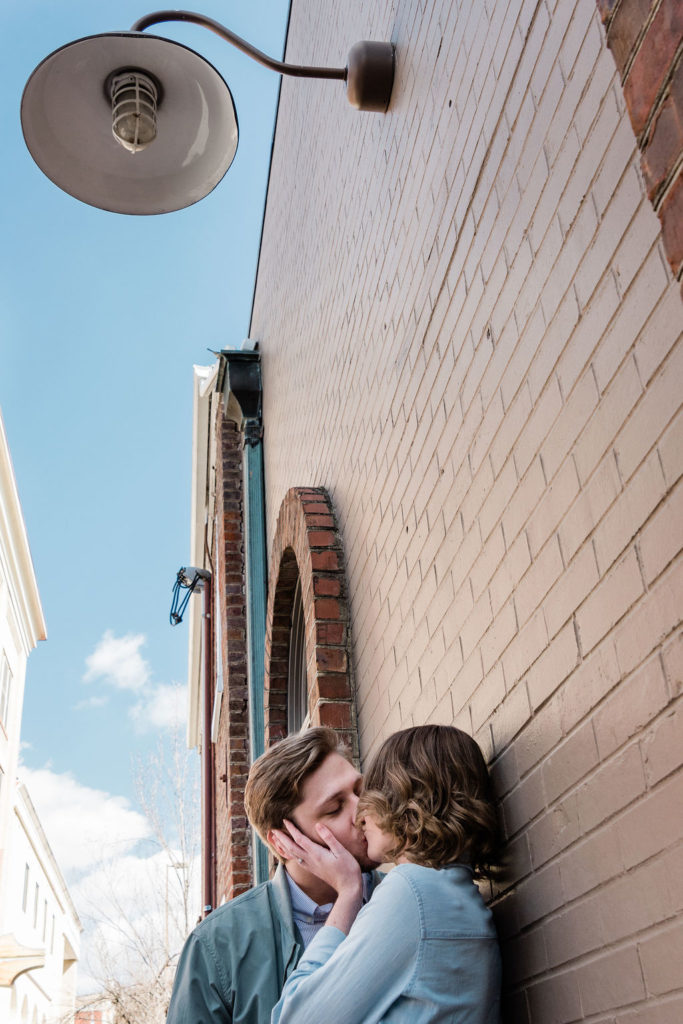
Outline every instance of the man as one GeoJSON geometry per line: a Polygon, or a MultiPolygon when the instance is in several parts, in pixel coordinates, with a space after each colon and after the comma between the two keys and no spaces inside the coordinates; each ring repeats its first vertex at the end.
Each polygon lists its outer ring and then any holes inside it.
{"type": "Polygon", "coordinates": [[[364,897],[367,901],[380,878],[372,869],[378,866],[368,858],[365,837],[354,825],[362,779],[331,729],[317,728],[287,737],[269,750],[252,765],[244,796],[250,823],[281,861],[273,878],[218,908],[195,929],[186,942],[178,966],[166,1024],[267,1024],[285,981],[296,966],[306,945],[324,924],[337,892],[294,859],[288,858],[274,831],[283,829],[285,819],[293,822],[310,840],[320,843],[315,824],[323,822],[342,845],[354,855],[363,872],[364,897]]]}

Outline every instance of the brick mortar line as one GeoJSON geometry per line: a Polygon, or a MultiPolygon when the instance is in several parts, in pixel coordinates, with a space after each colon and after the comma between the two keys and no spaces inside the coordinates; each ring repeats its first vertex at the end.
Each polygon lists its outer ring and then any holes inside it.
{"type": "MultiPolygon", "coordinates": [[[[567,910],[572,910],[594,898],[610,884],[626,879],[662,859],[676,849],[677,845],[675,841],[667,847],[656,851],[639,862],[625,868],[620,866],[607,880],[598,880],[589,888],[575,897],[565,901],[559,906],[545,913],[519,930],[517,936],[523,936],[547,921],[560,919],[567,910]]],[[[563,860],[569,855],[587,845],[603,829],[602,825],[589,833],[584,834],[554,857],[537,868],[532,867],[526,874],[494,892],[490,905],[494,908],[512,896],[519,898],[520,887],[529,883],[554,864],[561,869],[563,860]]],[[[677,919],[679,912],[675,911],[673,916],[677,919]]],[[[656,923],[645,928],[658,927],[656,923]]],[[[660,924],[670,920],[665,918],[660,924]]]]}
{"type": "MultiPolygon", "coordinates": [[[[626,83],[634,62],[640,50],[645,37],[655,18],[661,7],[664,0],[657,0],[651,9],[632,45],[632,48],[625,66],[621,81],[623,87],[626,83]]],[[[622,6],[621,1],[613,13],[609,25],[611,26],[618,11],[622,6]]],[[[627,0],[622,0],[625,4],[627,0]]]]}
{"type": "MultiPolygon", "coordinates": [[[[585,783],[598,777],[602,769],[607,768],[621,757],[628,748],[639,744],[649,731],[657,726],[673,713],[677,712],[683,700],[683,695],[670,700],[642,729],[604,759],[599,762],[571,787],[559,794],[557,798],[548,802],[520,828],[506,837],[506,843],[516,842],[523,836],[528,837],[533,825],[547,816],[576,794],[585,783]]],[[[589,841],[592,837],[610,827],[616,817],[625,813],[649,795],[654,793],[662,786],[667,784],[680,769],[677,765],[652,786],[641,793],[632,801],[579,836],[540,865],[533,867],[528,874],[523,875],[512,884],[513,888],[526,878],[530,877],[561,859],[570,851],[589,841]]],[[[503,798],[501,804],[509,800],[535,772],[539,771],[559,747],[554,747],[530,768],[520,780],[503,798]]],[[[594,711],[614,696],[616,691],[626,680],[620,680],[605,696],[563,739],[570,739],[592,716],[594,711]]],[[[632,868],[620,869],[619,876],[628,873],[632,868]]],[[[600,888],[602,883],[598,883],[594,888],[600,888]]],[[[651,856],[658,856],[661,850],[651,856]]]]}
{"type": "MultiPolygon", "coordinates": [[[[555,967],[546,967],[542,975],[530,983],[519,983],[506,990],[506,995],[521,994],[529,994],[529,990],[547,981],[557,978],[574,976],[578,966],[576,961],[568,961],[555,967]]],[[[611,1014],[605,1018],[603,1010],[599,1010],[596,1015],[584,1016],[581,1006],[581,1017],[565,1018],[572,1023],[585,1024],[591,1020],[596,1021],[602,1019],[611,1022],[615,1020],[615,1012],[629,1011],[633,1008],[642,1005],[644,1001],[641,997],[639,1000],[616,1004],[611,1014]]],[[[622,949],[633,949],[633,943],[626,940],[608,947],[604,947],[599,951],[594,951],[592,956],[586,955],[583,961],[582,967],[597,963],[610,952],[622,949]]],[[[580,996],[580,982],[576,978],[577,988],[580,996]]],[[[646,991],[646,986],[643,978],[643,990],[646,991]]],[[[639,962],[642,978],[642,966],[639,962]]],[[[524,934],[523,928],[519,934],[524,934]]],[[[533,1019],[530,1015],[529,1020],[533,1019]]]]}
{"type": "MultiPolygon", "coordinates": [[[[617,466],[620,479],[624,488],[628,485],[655,448],[659,446],[662,439],[675,420],[679,412],[679,408],[674,409],[669,417],[660,427],[657,437],[643,453],[628,477],[624,476],[625,471],[619,463],[618,450],[621,434],[634,419],[639,415],[639,411],[647,400],[651,387],[670,369],[670,365],[674,363],[680,343],[678,336],[665,355],[646,386],[641,385],[641,392],[628,413],[620,422],[610,442],[610,449],[614,449],[617,460],[617,466]]],[[[641,336],[650,318],[655,311],[654,306],[652,312],[631,345],[622,363],[635,354],[635,344],[641,336]]],[[[663,295],[667,292],[668,282],[657,301],[657,306],[661,301],[663,295]]],[[[659,239],[655,239],[650,252],[656,248],[659,239]]],[[[610,382],[610,387],[620,369],[618,369],[610,382]]],[[[633,286],[633,281],[629,287],[633,286]]]]}
{"type": "MultiPolygon", "coordinates": [[[[644,127],[637,141],[641,153],[645,152],[649,143],[648,136],[653,123],[660,112],[667,97],[667,92],[683,58],[683,39],[677,47],[667,73],[656,95],[644,127]]],[[[622,86],[626,84],[624,79],[622,86]]]]}
{"type": "MultiPolygon", "coordinates": [[[[612,560],[604,569],[600,578],[604,578],[630,547],[636,548],[642,533],[656,516],[669,501],[673,492],[679,484],[679,478],[667,486],[660,498],[612,560]]],[[[586,544],[593,539],[596,533],[626,493],[639,469],[643,466],[649,456],[649,452],[626,483],[621,488],[589,532],[581,545],[576,550],[564,568],[564,572],[568,571],[583,550],[586,544]]],[[[644,594],[648,593],[680,555],[680,551],[673,554],[657,575],[649,584],[643,578],[644,594]]],[[[603,463],[614,451],[613,443],[587,479],[585,487],[589,485],[599,471],[603,463]]],[[[534,558],[517,582],[517,587],[531,570],[536,559],[534,558]]],[[[580,492],[568,508],[569,513],[581,499],[582,492],[580,492]]],[[[570,456],[570,451],[555,474],[553,481],[570,456]]],[[[532,613],[544,604],[545,597],[534,609],[532,613]]],[[[559,528],[550,536],[558,535],[559,528]]],[[[569,620],[569,616],[560,628],[561,629],[569,620]]],[[[576,608],[571,617],[575,617],[576,608]]],[[[550,541],[549,537],[543,547],[550,541]]]]}
{"type": "MultiPolygon", "coordinates": [[[[620,686],[626,683],[652,658],[660,653],[666,644],[671,638],[680,629],[680,622],[671,628],[657,643],[653,649],[648,653],[646,657],[635,666],[629,672],[618,679],[615,683],[582,718],[577,721],[572,727],[563,737],[563,742],[569,739],[579,727],[592,717],[598,709],[612,697],[618,688],[620,686]]],[[[610,636],[616,628],[629,614],[635,606],[631,606],[622,618],[616,623],[611,628],[605,636],[595,648],[588,655],[583,657],[574,670],[589,662],[594,656],[596,650],[604,643],[608,641],[610,636]]],[[[556,693],[566,685],[571,677],[571,673],[565,682],[561,684],[557,691],[539,706],[539,708],[532,712],[526,721],[520,732],[530,723],[531,723],[556,695],[556,693]]],[[[542,764],[547,760],[547,756],[543,756],[537,763],[533,765],[524,773],[520,774],[520,780],[509,792],[505,794],[506,797],[513,792],[542,764]]],[[[673,697],[660,714],[661,715],[655,715],[651,722],[655,721],[667,710],[677,703],[677,699],[673,697]]],[[[573,791],[572,786],[559,795],[564,799],[573,791]]],[[[513,741],[512,741],[496,755],[496,760],[506,750],[511,746],[513,741]]],[[[487,720],[489,723],[496,713],[497,708],[492,711],[487,720]]],[[[643,592],[640,599],[636,604],[637,605],[646,597],[648,592],[643,592]]],[[[527,678],[528,672],[515,684],[518,685],[527,678]]],[[[669,563],[668,570],[669,575],[672,571],[672,563],[669,563]]],[[[589,772],[579,781],[582,781],[589,777],[591,773],[589,772]]],[[[599,761],[596,768],[605,763],[607,761],[599,761]]],[[[662,577],[668,571],[666,570],[662,573],[662,577]]],[[[625,743],[618,749],[621,749],[627,744],[625,743]]],[[[528,667],[531,669],[535,663],[528,667]]],[[[554,804],[558,800],[551,802],[554,804]]],[[[544,652],[541,652],[540,658],[544,652]]],[[[515,636],[519,635],[515,632],[515,636]]]]}
{"type": "MultiPolygon", "coordinates": [[[[607,16],[604,20],[603,25],[604,23],[605,33],[607,33],[611,25],[622,6],[622,0],[617,0],[613,9],[607,16]]],[[[624,3],[628,2],[628,0],[623,0],[624,3]]]]}
{"type": "MultiPolygon", "coordinates": [[[[652,205],[654,210],[658,215],[661,209],[676,183],[679,176],[683,170],[683,150],[682,150],[668,175],[657,190],[652,200],[652,205]]],[[[683,263],[679,274],[679,280],[683,269],[683,263]]],[[[642,151],[643,157],[646,151],[642,151]]]]}
{"type": "MultiPolygon", "coordinates": [[[[523,992],[553,975],[557,976],[567,970],[575,971],[596,962],[612,953],[631,948],[652,936],[672,930],[678,918],[677,912],[673,909],[670,916],[634,932],[630,935],[611,940],[584,952],[571,955],[560,963],[551,966],[546,964],[535,973],[528,975],[510,990],[523,992]]],[[[516,938],[526,935],[550,921],[561,918],[562,913],[551,913],[525,927],[521,928],[516,938]]],[[[603,1009],[594,1014],[580,1018],[582,1022],[603,1020],[614,1021],[614,1012],[605,1017],[603,1009]]],[[[651,999],[651,993],[647,993],[644,999],[640,998],[636,1001],[615,1008],[621,1011],[630,1007],[644,1004],[651,999]]],[[[683,989],[683,985],[672,991],[676,993],[683,989]]],[[[564,907],[576,905],[572,902],[564,907]]]]}
{"type": "MultiPolygon", "coordinates": [[[[523,339],[524,332],[525,332],[528,326],[529,321],[527,321],[527,322],[520,333],[517,343],[510,358],[513,358],[520,344],[522,343],[523,339]]],[[[486,453],[484,454],[487,454],[494,443],[499,434],[501,429],[502,429],[503,424],[501,424],[501,426],[495,434],[491,441],[486,453]]],[[[560,201],[562,199],[571,183],[571,176],[570,176],[563,189],[560,197],[560,201]]],[[[551,328],[553,323],[557,315],[557,310],[556,312],[549,324],[546,324],[546,329],[544,333],[544,337],[551,328]]],[[[560,257],[560,255],[558,255],[557,260],[556,258],[555,262],[550,269],[548,276],[547,278],[546,276],[546,283],[549,278],[550,274],[554,271],[557,261],[560,257]]],[[[590,185],[591,186],[592,186],[599,172],[597,170],[596,172],[591,180],[590,185]]],[[[532,268],[533,267],[530,267],[529,272],[525,278],[522,287],[524,286],[528,277],[531,272],[532,268]]],[[[540,295],[539,298],[534,308],[535,309],[539,306],[540,302],[540,295]]],[[[489,404],[484,411],[484,415],[485,415],[489,408],[491,403],[489,401],[489,404]]],[[[487,368],[489,364],[487,362],[487,367],[483,368],[485,373],[487,368]]],[[[537,349],[536,353],[533,355],[537,355],[539,349],[537,349]]],[[[596,231],[597,231],[599,227],[599,223],[597,229],[596,227],[596,231]]],[[[530,315],[529,319],[530,321],[531,317],[530,315]]],[[[493,356],[492,354],[491,358],[492,360],[493,356]]],[[[532,266],[533,266],[533,260],[532,262],[532,266]]],[[[495,351],[495,347],[494,345],[494,349],[495,351]]],[[[547,387],[547,383],[546,381],[546,385],[547,387]]],[[[468,406],[468,410],[469,412],[469,408],[468,406]]],[[[558,359],[560,358],[559,356],[558,359]]],[[[533,362],[533,357],[532,360],[533,362]]],[[[490,359],[489,362],[491,361],[490,359]]]]}
{"type": "MultiPolygon", "coordinates": [[[[535,821],[543,819],[575,795],[586,783],[596,780],[603,770],[609,768],[621,758],[627,750],[640,744],[650,730],[679,709],[681,702],[681,697],[671,700],[641,729],[607,757],[601,760],[572,786],[560,793],[556,799],[548,801],[546,806],[523,828],[514,833],[507,841],[516,840],[522,836],[529,836],[530,827],[535,821]]],[[[674,766],[671,771],[639,794],[630,802],[607,816],[598,823],[541,864],[532,867],[528,875],[523,876],[515,884],[527,877],[531,877],[564,857],[569,851],[594,835],[611,827],[613,822],[628,813],[636,806],[668,784],[680,770],[680,766],[674,766]]],[[[618,875],[625,874],[663,852],[670,847],[665,847],[643,861],[621,870],[618,875]]],[[[550,751],[539,763],[529,770],[525,779],[544,765],[559,747],[550,751]]],[[[585,723],[587,719],[583,719],[564,739],[570,739],[585,723]]],[[[614,690],[621,686],[620,681],[605,699],[614,695],[614,690]]],[[[516,787],[506,795],[506,799],[520,787],[516,787]]]]}
{"type": "MultiPolygon", "coordinates": [[[[629,1006],[638,1009],[650,1010],[654,1009],[665,1008],[672,1002],[680,997],[681,989],[679,988],[666,993],[660,994],[655,994],[648,992],[645,997],[635,1004],[629,1004],[629,1006]]],[[[582,1020],[581,1024],[613,1024],[615,1019],[613,1011],[599,1011],[593,1015],[582,1020]]],[[[628,1024],[639,1019],[633,1016],[628,1019],[628,1024]]]]}
{"type": "MultiPolygon", "coordinates": [[[[487,166],[496,137],[505,113],[506,101],[513,91],[524,53],[534,26],[538,12],[544,0],[537,0],[533,15],[530,20],[520,56],[508,87],[505,99],[502,103],[499,116],[491,132],[491,136],[484,154],[463,215],[451,256],[445,269],[427,323],[424,327],[422,345],[427,336],[432,321],[436,312],[441,294],[448,285],[449,274],[457,253],[462,227],[472,211],[472,206],[477,189],[487,166]]],[[[409,411],[413,409],[413,402],[409,411]]]]}

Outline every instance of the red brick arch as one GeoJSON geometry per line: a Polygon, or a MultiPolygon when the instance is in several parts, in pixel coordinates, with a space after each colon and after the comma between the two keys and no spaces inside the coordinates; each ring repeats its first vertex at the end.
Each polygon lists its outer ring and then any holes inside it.
{"type": "Polygon", "coordinates": [[[337,528],[331,501],[325,489],[296,487],[288,491],[281,506],[271,552],[266,627],[264,699],[265,703],[265,743],[267,747],[287,734],[287,691],[290,624],[296,581],[300,577],[305,624],[308,703],[311,724],[328,726],[340,732],[355,754],[359,752],[351,670],[350,637],[347,592],[341,536],[337,528]]]}

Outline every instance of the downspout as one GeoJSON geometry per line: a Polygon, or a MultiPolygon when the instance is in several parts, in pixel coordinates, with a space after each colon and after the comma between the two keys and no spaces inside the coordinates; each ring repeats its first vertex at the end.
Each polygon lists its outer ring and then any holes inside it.
{"type": "Polygon", "coordinates": [[[211,741],[211,725],[213,705],[213,653],[212,608],[213,582],[212,577],[208,573],[203,585],[204,657],[203,721],[202,736],[202,831],[203,837],[202,848],[203,914],[205,918],[215,907],[215,824],[214,799],[214,760],[213,745],[211,741]]]}
{"type": "MultiPolygon", "coordinates": [[[[238,423],[243,435],[244,543],[246,586],[247,636],[247,668],[248,672],[250,759],[252,763],[264,750],[264,688],[267,579],[266,538],[261,403],[262,390],[259,354],[252,351],[223,351],[220,356],[225,360],[224,404],[226,416],[238,423]]],[[[258,837],[253,838],[253,864],[254,884],[268,879],[268,856],[266,847],[258,837]]]]}
{"type": "MultiPolygon", "coordinates": [[[[246,523],[245,556],[247,575],[247,636],[249,683],[250,747],[251,763],[264,752],[264,685],[267,577],[262,429],[260,421],[248,420],[245,426],[243,473],[245,496],[245,519],[246,523]]],[[[254,836],[253,856],[255,885],[268,879],[268,862],[267,849],[258,837],[254,836]]]]}

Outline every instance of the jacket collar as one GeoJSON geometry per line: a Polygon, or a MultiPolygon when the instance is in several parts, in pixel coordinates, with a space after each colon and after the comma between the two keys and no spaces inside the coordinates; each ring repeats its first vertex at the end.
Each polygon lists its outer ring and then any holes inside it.
{"type": "Polygon", "coordinates": [[[293,920],[290,892],[285,869],[282,864],[279,864],[273,877],[270,881],[270,893],[274,914],[280,925],[281,947],[284,972],[283,983],[295,967],[303,950],[303,943],[293,920]]]}
{"type": "Polygon", "coordinates": [[[289,925],[293,934],[293,924],[291,900],[290,892],[285,867],[279,863],[270,884],[276,910],[283,923],[289,925]]]}

